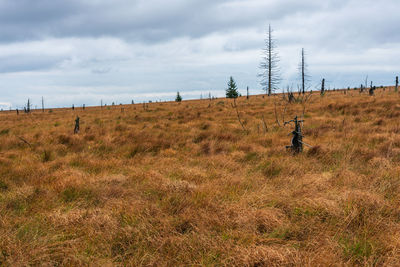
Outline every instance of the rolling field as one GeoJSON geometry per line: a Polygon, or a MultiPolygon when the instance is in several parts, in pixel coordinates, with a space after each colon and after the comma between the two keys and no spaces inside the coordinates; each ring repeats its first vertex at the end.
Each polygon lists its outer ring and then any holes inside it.
{"type": "Polygon", "coordinates": [[[240,118],[246,131],[241,126],[231,100],[223,99],[159,103],[150,103],[145,111],[142,104],[118,106],[47,110],[43,113],[38,110],[30,114],[0,111],[0,266],[42,265],[95,266],[222,266],[343,266],[400,266],[400,96],[391,89],[378,89],[374,97],[351,90],[347,92],[329,92],[323,97],[315,92],[306,104],[297,103],[286,105],[280,96],[271,97],[253,96],[248,100],[243,96],[236,101],[240,118]],[[285,150],[290,141],[293,125],[283,125],[283,121],[303,115],[305,120],[303,130],[305,142],[313,146],[297,156],[285,150]],[[78,114],[81,122],[81,132],[73,135],[74,120],[78,114]],[[280,125],[276,123],[275,108],[280,125]]]}

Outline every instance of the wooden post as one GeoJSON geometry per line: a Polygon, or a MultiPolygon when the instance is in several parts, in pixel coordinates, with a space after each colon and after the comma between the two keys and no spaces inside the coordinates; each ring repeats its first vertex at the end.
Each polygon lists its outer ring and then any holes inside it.
{"type": "Polygon", "coordinates": [[[399,80],[397,75],[396,77],[396,81],[395,88],[395,92],[398,92],[398,86],[399,80]]]}

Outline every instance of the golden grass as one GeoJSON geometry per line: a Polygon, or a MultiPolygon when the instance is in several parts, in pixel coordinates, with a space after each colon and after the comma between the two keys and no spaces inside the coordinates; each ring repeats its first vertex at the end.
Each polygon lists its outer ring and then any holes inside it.
{"type": "MultiPolygon", "coordinates": [[[[279,97],[269,98],[260,96],[237,100],[241,118],[249,133],[244,133],[229,99],[205,100],[149,104],[149,110],[143,110],[142,105],[133,105],[69,110],[56,109],[17,115],[9,112],[0,112],[0,265],[118,265],[145,266],[205,265],[268,266],[297,265],[314,266],[339,265],[400,266],[400,97],[391,90],[377,91],[374,97],[351,90],[345,95],[341,92],[330,92],[322,98],[316,93],[305,107],[304,141],[315,146],[296,156],[284,150],[289,143],[292,126],[276,127],[273,100],[278,103],[277,107],[280,120],[285,106],[279,97]],[[74,119],[78,114],[81,119],[81,133],[73,135],[74,119]],[[268,132],[264,133],[262,114],[267,122],[268,132]]],[[[287,106],[286,120],[302,114],[303,107],[300,103],[287,106]]]]}

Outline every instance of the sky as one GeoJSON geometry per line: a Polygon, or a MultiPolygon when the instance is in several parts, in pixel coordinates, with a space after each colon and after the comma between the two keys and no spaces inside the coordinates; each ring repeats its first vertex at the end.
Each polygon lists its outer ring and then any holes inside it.
{"type": "Polygon", "coordinates": [[[223,97],[230,76],[234,77],[241,93],[245,94],[248,85],[252,94],[263,93],[258,75],[264,41],[270,23],[280,60],[281,88],[289,87],[296,91],[300,81],[298,71],[301,49],[305,49],[309,77],[308,87],[310,91],[319,88],[321,79],[326,78],[328,88],[345,88],[358,86],[365,81],[366,76],[377,85],[391,85],[400,71],[400,2],[396,0],[188,0],[0,0],[0,108],[22,108],[29,97],[34,106],[41,106],[42,96],[46,107],[57,107],[87,105],[111,104],[163,100],[173,100],[178,90],[184,99],[206,97],[210,92],[214,96],[223,97]]]}

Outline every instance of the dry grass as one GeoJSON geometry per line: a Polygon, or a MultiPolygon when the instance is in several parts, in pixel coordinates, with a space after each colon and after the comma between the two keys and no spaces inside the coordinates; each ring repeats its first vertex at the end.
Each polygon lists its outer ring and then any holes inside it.
{"type": "MultiPolygon", "coordinates": [[[[304,131],[306,142],[316,146],[296,156],[285,151],[284,146],[289,143],[291,127],[276,127],[273,100],[259,96],[237,101],[240,114],[249,134],[245,134],[237,121],[236,112],[227,99],[188,101],[180,103],[152,103],[146,112],[139,104],[120,107],[57,110],[28,114],[0,113],[0,265],[137,265],[173,266],[178,265],[294,266],[339,265],[400,266],[400,112],[399,95],[388,91],[377,91],[374,98],[353,90],[345,95],[341,92],[330,92],[323,98],[316,94],[306,106],[304,131]],[[81,133],[73,135],[74,119],[77,114],[81,117],[81,133]],[[267,122],[268,132],[263,131],[262,114],[267,122]]],[[[286,120],[302,113],[302,104],[293,104],[287,107],[286,120]]],[[[280,118],[284,104],[277,99],[280,118]]]]}

